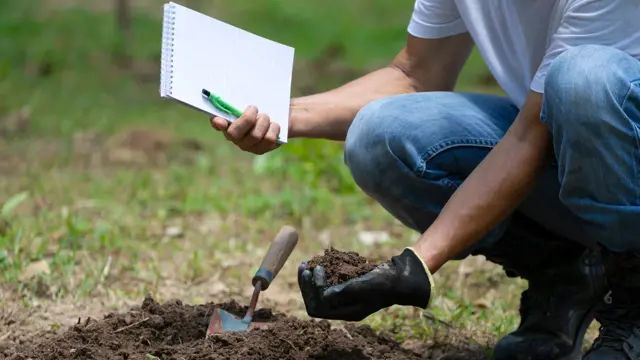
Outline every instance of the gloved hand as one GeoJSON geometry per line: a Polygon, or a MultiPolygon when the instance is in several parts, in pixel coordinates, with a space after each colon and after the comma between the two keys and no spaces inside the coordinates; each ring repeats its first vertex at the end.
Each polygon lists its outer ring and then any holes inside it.
{"type": "Polygon", "coordinates": [[[327,286],[324,268],[320,265],[306,271],[307,262],[302,262],[298,268],[298,282],[308,315],[312,317],[334,320],[359,321],[381,309],[394,305],[408,305],[423,308],[428,308],[434,289],[432,275],[424,263],[412,248],[407,248],[399,255],[393,256],[390,260],[380,265],[373,270],[359,277],[334,286],[327,286]]]}

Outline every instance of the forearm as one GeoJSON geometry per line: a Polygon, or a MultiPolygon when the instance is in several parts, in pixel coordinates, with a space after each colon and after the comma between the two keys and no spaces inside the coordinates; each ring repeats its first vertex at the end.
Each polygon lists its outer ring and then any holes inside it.
{"type": "Polygon", "coordinates": [[[473,47],[473,41],[468,33],[464,33],[441,39],[420,39],[409,35],[406,46],[393,60],[390,65],[372,72],[335,89],[319,94],[293,99],[291,106],[289,137],[323,138],[333,140],[344,141],[349,126],[360,109],[368,103],[379,98],[405,93],[435,91],[452,91],[458,76],[473,47]]]}
{"type": "Polygon", "coordinates": [[[450,199],[436,220],[413,247],[434,273],[446,262],[484,236],[514,210],[535,185],[540,169],[547,164],[550,147],[550,135],[547,128],[539,120],[540,97],[536,96],[533,104],[526,105],[518,119],[499,143],[463,183],[450,199]]]}
{"type": "Polygon", "coordinates": [[[365,75],[338,88],[325,92],[313,95],[292,99],[290,120],[291,118],[290,138],[298,137],[319,138],[341,141],[345,139],[347,130],[359,110],[368,103],[379,98],[398,94],[416,92],[416,87],[412,80],[401,70],[394,66],[388,66],[365,75]]]}

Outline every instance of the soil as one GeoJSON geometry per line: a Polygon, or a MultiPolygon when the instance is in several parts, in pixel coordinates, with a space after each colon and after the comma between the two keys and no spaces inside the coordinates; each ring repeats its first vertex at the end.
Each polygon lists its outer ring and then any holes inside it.
{"type": "Polygon", "coordinates": [[[307,264],[307,269],[311,269],[321,264],[324,267],[328,285],[334,285],[342,283],[365,274],[369,272],[379,265],[371,262],[366,258],[361,256],[355,252],[343,252],[332,247],[325,249],[324,254],[313,257],[307,264]]]}
{"type": "Polygon", "coordinates": [[[199,359],[219,360],[226,359],[268,360],[273,359],[291,360],[314,359],[342,359],[346,360],[385,359],[411,360],[416,359],[489,359],[481,348],[454,349],[450,352],[443,351],[449,346],[434,345],[405,348],[388,336],[376,334],[369,326],[348,324],[342,329],[331,327],[328,321],[309,320],[305,321],[275,313],[268,309],[259,309],[255,315],[255,320],[269,322],[269,327],[242,333],[226,333],[205,339],[206,328],[213,307],[218,306],[237,315],[243,315],[247,308],[234,301],[221,304],[187,305],[175,300],[161,305],[148,295],[141,305],[125,313],[109,313],[100,321],[90,318],[78,319],[78,323],[59,335],[34,340],[31,344],[9,350],[4,354],[7,359],[16,360],[103,359],[107,360],[160,359],[184,360],[199,359]]]}

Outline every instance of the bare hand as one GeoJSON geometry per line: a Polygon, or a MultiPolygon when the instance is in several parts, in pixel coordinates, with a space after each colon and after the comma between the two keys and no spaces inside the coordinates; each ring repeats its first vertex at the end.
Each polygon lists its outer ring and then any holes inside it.
{"type": "Polygon", "coordinates": [[[276,149],[278,145],[276,141],[280,131],[280,127],[276,122],[272,122],[267,114],[259,113],[255,106],[249,106],[238,119],[229,124],[226,119],[215,116],[210,119],[211,126],[218,131],[222,131],[225,137],[241,149],[241,150],[260,155],[276,149]]]}

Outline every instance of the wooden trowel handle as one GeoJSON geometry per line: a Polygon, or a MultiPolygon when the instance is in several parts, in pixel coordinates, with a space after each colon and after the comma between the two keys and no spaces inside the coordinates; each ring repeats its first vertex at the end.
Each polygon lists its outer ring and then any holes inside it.
{"type": "Polygon", "coordinates": [[[296,229],[290,226],[283,226],[272,242],[259,268],[252,280],[252,284],[255,286],[258,281],[260,281],[262,290],[266,290],[279,272],[297,244],[298,240],[298,233],[296,229]]]}

